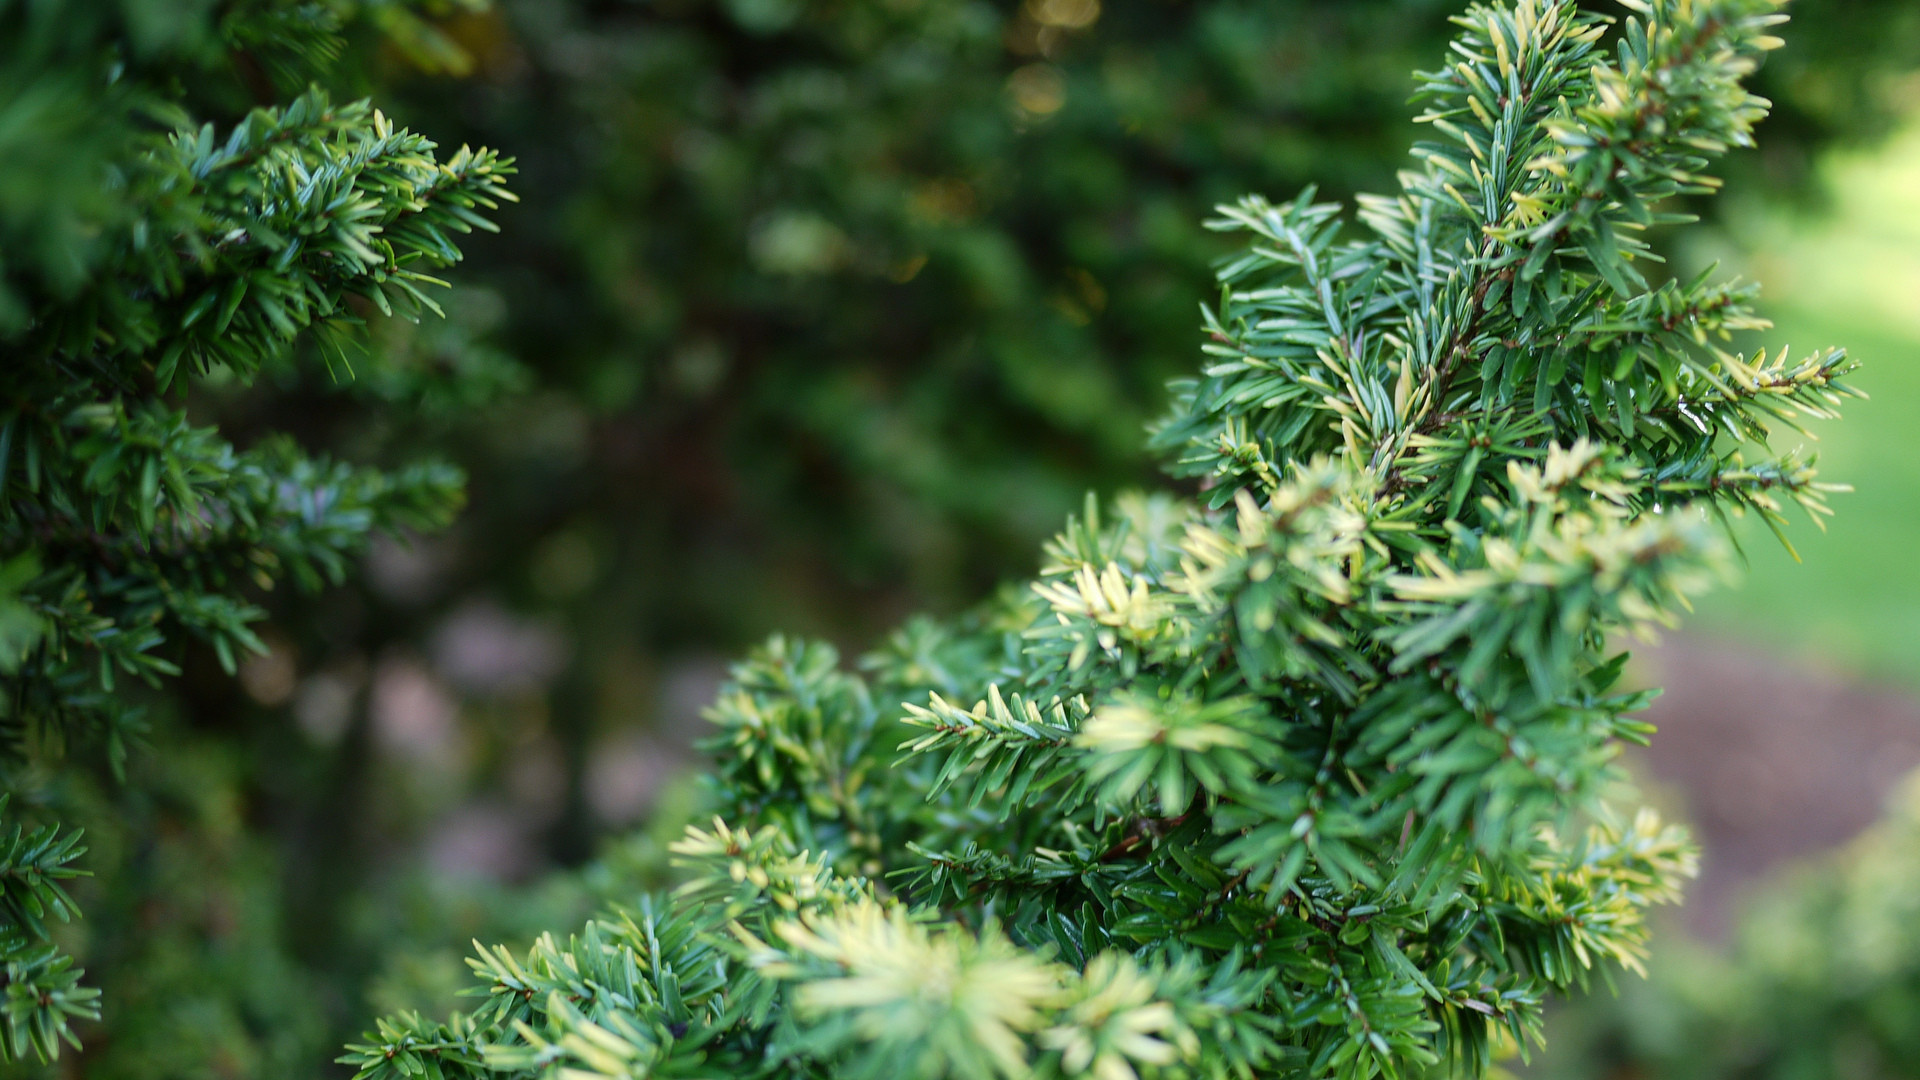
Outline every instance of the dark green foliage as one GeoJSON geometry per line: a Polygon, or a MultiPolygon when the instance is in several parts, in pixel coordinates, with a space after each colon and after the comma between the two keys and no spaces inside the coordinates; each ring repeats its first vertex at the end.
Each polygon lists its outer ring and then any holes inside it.
{"type": "Polygon", "coordinates": [[[1038,581],[946,626],[916,621],[849,675],[829,647],[777,638],[738,667],[715,708],[713,818],[674,846],[691,878],[677,893],[617,908],[565,944],[544,936],[526,958],[485,946],[472,963],[485,1003],[443,1024],[405,1013],[386,1020],[342,1059],[370,1079],[413,1075],[1009,1077],[1486,1076],[1498,1051],[1539,1043],[1544,1001],[1646,956],[1648,906],[1674,899],[1694,860],[1685,838],[1644,809],[1625,822],[1606,807],[1620,745],[1647,737],[1609,641],[1671,623],[1724,555],[1711,515],[1825,508],[1809,467],[1765,447],[1768,420],[1828,414],[1849,394],[1845,354],[1828,350],[1803,363],[1729,351],[1730,330],[1759,324],[1738,286],[1649,284],[1647,228],[1688,221],[1658,205],[1715,190],[1708,163],[1749,138],[1766,105],[1744,88],[1783,19],[1774,0],[1637,0],[1617,26],[1563,1],[1470,6],[1445,66],[1420,77],[1427,141],[1394,196],[1361,196],[1357,227],[1308,192],[1283,205],[1252,196],[1221,209],[1216,227],[1248,235],[1205,316],[1207,366],[1180,385],[1155,438],[1175,474],[1201,478],[1199,499],[1131,497],[1088,510],[1048,547],[1038,581]]]}
{"type": "Polygon", "coordinates": [[[590,684],[624,652],[669,650],[679,641],[729,648],[796,620],[834,632],[869,634],[897,612],[932,601],[953,609],[1014,569],[1087,487],[1139,482],[1148,473],[1137,435],[1186,353],[1193,306],[1220,245],[1196,226],[1207,206],[1245,190],[1295,188],[1315,168],[1344,191],[1389,177],[1383,164],[1402,146],[1409,69],[1445,28],[1440,0],[1372,4],[1062,5],[1050,28],[1013,5],[863,2],[829,7],[781,4],[503,5],[501,23],[473,30],[487,86],[461,85],[411,97],[412,110],[533,161],[520,185],[534,193],[516,226],[471,271],[512,299],[503,336],[548,393],[519,402],[500,422],[585,429],[580,450],[535,457],[527,446],[466,438],[461,460],[496,500],[476,504],[472,526],[491,540],[479,577],[564,617],[581,646],[575,680],[590,684]],[[530,582],[547,545],[565,539],[594,551],[592,585],[556,598],[530,582]]]}
{"type": "MultiPolygon", "coordinates": [[[[78,984],[81,973],[50,941],[49,920],[68,922],[77,910],[61,882],[83,874],[71,864],[85,852],[77,833],[60,834],[59,826],[45,825],[29,831],[14,823],[10,835],[0,840],[0,917],[6,920],[0,934],[0,958],[6,972],[5,1025],[0,1031],[0,1047],[9,1061],[32,1054],[43,1059],[57,1055],[60,1042],[78,1046],[70,1021],[99,1018],[98,991],[78,984]]],[[[4,813],[9,797],[0,796],[0,813],[4,813]]]]}
{"type": "MultiPolygon", "coordinates": [[[[0,710],[7,786],[62,807],[54,773],[101,757],[118,777],[144,710],[125,682],[153,685],[179,672],[182,638],[201,641],[231,674],[240,655],[264,648],[250,627],[265,616],[252,597],[288,578],[307,589],[338,580],[373,532],[443,525],[460,503],[460,473],[434,464],[390,473],[306,455],[288,438],[263,438],[244,450],[189,417],[183,390],[200,380],[248,380],[306,338],[342,365],[365,312],[436,310],[428,272],[460,259],[450,237],[489,225],[479,212],[497,206],[511,164],[484,150],[434,157],[434,143],[395,127],[366,103],[337,105],[313,88],[281,107],[255,109],[224,133],[193,120],[180,81],[212,84],[228,58],[245,56],[283,79],[302,78],[339,52],[348,4],[282,3],[180,12],[171,5],[11,4],[0,7],[6,54],[0,72],[0,128],[59,165],[36,171],[33,156],[9,161],[0,221],[8,257],[0,287],[0,330],[10,357],[0,381],[0,710]]],[[[58,880],[74,875],[78,833],[11,825],[0,933],[8,979],[2,1061],[57,1055],[61,1041],[78,1046],[69,1019],[99,1016],[96,990],[79,988],[72,959],[50,943],[47,920],[75,914],[58,880]]],[[[395,5],[387,19],[396,28],[414,17],[395,5]]]]}

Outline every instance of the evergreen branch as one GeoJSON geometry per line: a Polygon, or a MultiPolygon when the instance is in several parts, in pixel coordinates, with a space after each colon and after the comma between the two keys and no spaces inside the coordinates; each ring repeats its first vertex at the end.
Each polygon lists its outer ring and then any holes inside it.
{"type": "MultiPolygon", "coordinates": [[[[1750,288],[1699,281],[1648,288],[1632,268],[1659,197],[1704,188],[1707,159],[1746,139],[1760,107],[1740,85],[1770,43],[1771,0],[1647,0],[1603,53],[1609,25],[1565,0],[1471,6],[1448,66],[1421,77],[1432,130],[1396,195],[1361,202],[1366,234],[1347,238],[1338,206],[1250,198],[1220,209],[1212,227],[1248,234],[1245,252],[1220,269],[1221,300],[1203,311],[1205,365],[1152,436],[1176,474],[1203,479],[1202,500],[1094,499],[1045,550],[1039,580],[948,625],[914,621],[865,662],[871,682],[840,671],[832,650],[778,639],[737,668],[717,707],[715,802],[727,820],[680,843],[692,880],[662,910],[731,964],[673,1021],[663,1002],[608,998],[576,945],[544,939],[526,965],[488,950],[490,1068],[617,1077],[672,1075],[693,1060],[677,1039],[698,1029],[703,1063],[787,1077],[1340,1077],[1489,1074],[1497,1041],[1538,1045],[1545,1001],[1598,971],[1637,970],[1647,947],[1645,912],[1693,872],[1691,848],[1651,816],[1589,827],[1621,746],[1649,736],[1607,638],[1671,625],[1723,561],[1706,516],[1755,509],[1774,524],[1785,497],[1818,511],[1826,489],[1792,453],[1751,465],[1718,435],[1760,442],[1777,422],[1826,417],[1851,390],[1844,355],[1746,360],[1721,348],[1731,333],[1757,327],[1750,288]]],[[[362,1075],[391,1075],[364,1047],[362,1075]]]]}
{"type": "MultiPolygon", "coordinates": [[[[29,831],[17,821],[0,841],[0,968],[0,1016],[0,1062],[22,1061],[30,1053],[42,1062],[58,1058],[62,1044],[78,1049],[79,1043],[69,1024],[76,1019],[99,1019],[98,990],[78,984],[84,972],[73,966],[73,960],[50,941],[48,918],[66,922],[77,916],[79,910],[61,883],[86,874],[72,865],[84,852],[77,831],[61,837],[58,825],[44,825],[29,831]]],[[[11,796],[0,794],[0,815],[4,815],[11,796]]]]}

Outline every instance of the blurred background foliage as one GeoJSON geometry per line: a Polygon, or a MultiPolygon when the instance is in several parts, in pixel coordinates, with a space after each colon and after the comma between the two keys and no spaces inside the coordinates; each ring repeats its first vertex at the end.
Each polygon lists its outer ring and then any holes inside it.
{"type": "MultiPolygon", "coordinates": [[[[1020,572],[1083,492],[1154,482],[1140,442],[1167,379],[1195,363],[1194,314],[1222,242],[1199,227],[1211,204],[1249,191],[1288,196],[1311,178],[1331,197],[1386,186],[1412,135],[1409,71],[1438,61],[1455,0],[507,0],[488,6],[367,3],[329,86],[337,99],[361,94],[445,146],[489,144],[519,158],[518,205],[470,246],[444,321],[379,323],[350,380],[309,356],[286,357],[254,385],[203,388],[191,407],[244,445],[274,430],[349,461],[393,465],[434,454],[468,470],[470,509],[450,532],[377,547],[357,585],[316,595],[267,595],[269,653],[227,680],[212,657],[190,654],[125,782],[65,777],[92,846],[73,944],[110,1004],[83,1053],[47,1071],[85,1077],[315,1076],[364,1016],[403,1007],[447,1009],[469,938],[511,939],[576,921],[598,900],[659,874],[658,841],[639,821],[672,822],[690,796],[674,779],[726,657],[773,629],[822,635],[858,649],[914,609],[953,610],[1020,572]]],[[[1703,625],[1827,662],[1920,682],[1920,564],[1898,557],[1920,533],[1920,429],[1907,419],[1920,376],[1920,139],[1895,133],[1920,102],[1920,5],[1907,0],[1797,0],[1788,43],[1758,79],[1776,107],[1753,153],[1736,157],[1709,237],[1672,254],[1681,269],[1719,258],[1766,282],[1780,328],[1766,343],[1845,343],[1869,363],[1860,381],[1873,394],[1824,445],[1831,478],[1859,484],[1829,537],[1798,531],[1804,570],[1756,536],[1749,585],[1712,598],[1703,625]]],[[[1726,1006],[1731,985],[1790,998],[1793,988],[1679,960],[1625,1003],[1567,1019],[1592,1052],[1553,1055],[1615,1077],[1662,1059],[1657,1024],[1726,1006]]],[[[205,118],[229,124],[271,90],[270,58],[209,51],[173,3],[120,0],[205,118]]],[[[34,215],[34,185],[69,183],[21,147],[0,173],[0,236],[8,253],[77,242],[34,215]]],[[[2,79],[8,108],[73,76],[11,43],[2,79]]],[[[1813,1068],[1724,1075],[1879,1076],[1813,1068]]]]}

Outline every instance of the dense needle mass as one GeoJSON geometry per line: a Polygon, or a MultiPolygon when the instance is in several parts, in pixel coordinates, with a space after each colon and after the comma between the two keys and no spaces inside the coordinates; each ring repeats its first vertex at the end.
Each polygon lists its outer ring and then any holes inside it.
{"type": "MultiPolygon", "coordinates": [[[[304,338],[319,345],[327,364],[344,365],[365,314],[437,312],[430,272],[460,260],[453,238],[492,224],[482,215],[506,199],[511,162],[485,150],[439,153],[433,141],[396,127],[366,102],[338,103],[311,87],[282,106],[255,109],[225,133],[190,117],[174,75],[209,71],[234,49],[295,86],[338,52],[346,4],[312,3],[294,10],[238,5],[215,16],[166,13],[164,29],[108,6],[53,3],[0,9],[0,112],[12,137],[58,146],[68,173],[11,176],[0,218],[0,335],[8,354],[0,369],[0,770],[11,794],[0,797],[0,936],[0,1063],[80,1045],[71,1022],[100,1017],[100,997],[50,935],[76,912],[62,882],[84,873],[80,835],[59,825],[58,769],[83,753],[121,775],[130,743],[144,732],[143,709],[123,685],[177,675],[180,639],[203,641],[230,674],[245,653],[265,650],[251,626],[265,615],[246,593],[289,579],[306,588],[339,581],[375,531],[445,524],[463,500],[458,470],[429,463],[389,472],[308,455],[282,436],[240,450],[215,428],[189,422],[183,392],[196,379],[249,379],[304,338]]],[[[389,25],[412,25],[406,5],[392,6],[389,25]]]]}
{"type": "Polygon", "coordinates": [[[1662,201],[1712,191],[1709,160],[1748,139],[1766,104],[1742,88],[1784,21],[1774,0],[1634,0],[1617,24],[1553,0],[1469,7],[1451,53],[1419,82],[1430,129],[1396,195],[1362,199],[1356,224],[1308,193],[1280,205],[1253,196],[1221,209],[1215,227],[1248,237],[1205,315],[1206,361],[1152,435],[1175,475],[1200,479],[1198,499],[1131,495],[1085,509],[1047,548],[1039,580],[949,624],[914,620],[850,672],[828,646],[776,638],[740,665],[715,707],[713,816],[677,845],[690,881],[520,956],[496,947],[473,961],[485,1002],[443,1024],[407,1014],[386,1020],[344,1059],[363,1075],[1020,1077],[1485,1075],[1498,1040],[1536,1043],[1546,997],[1645,956],[1647,907],[1674,899],[1694,857],[1679,831],[1602,805],[1619,744],[1648,736],[1608,642],[1670,623],[1723,558],[1715,517],[1755,512],[1778,529],[1788,502],[1825,512],[1810,462],[1765,448],[1769,424],[1829,414],[1849,392],[1844,353],[1736,355],[1730,333],[1759,326],[1746,286],[1647,279],[1646,229],[1683,222],[1662,201]]]}

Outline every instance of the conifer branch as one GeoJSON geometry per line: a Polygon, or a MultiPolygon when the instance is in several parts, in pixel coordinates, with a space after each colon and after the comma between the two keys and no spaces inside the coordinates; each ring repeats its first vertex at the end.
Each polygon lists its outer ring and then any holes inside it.
{"type": "Polygon", "coordinates": [[[1357,229],[1310,191],[1285,204],[1252,197],[1220,209],[1212,227],[1247,236],[1202,319],[1204,364],[1151,435],[1175,474],[1205,480],[1201,499],[1094,499],[1045,550],[1038,579],[947,625],[917,619],[849,674],[829,649],[776,638],[737,668],[716,709],[715,824],[680,843],[690,882],[561,946],[545,937],[523,964],[496,948],[476,960],[488,1004],[443,1026],[390,1018],[342,1058],[370,1080],[429,1069],[427,1051],[467,1054],[493,1075],[669,1076],[691,1067],[771,1076],[932,1077],[1487,1076],[1499,1041],[1536,1046],[1549,998],[1645,959],[1649,906],[1675,901],[1695,862],[1684,834],[1642,810],[1623,825],[1603,803],[1620,748],[1650,735],[1608,641],[1669,626],[1725,563],[1712,519],[1754,509],[1776,525],[1783,497],[1822,508],[1811,466],[1756,446],[1782,422],[1829,415],[1851,391],[1844,354],[1744,359],[1722,347],[1733,333],[1761,326],[1747,285],[1644,282],[1645,228],[1679,223],[1651,209],[1668,195],[1709,190],[1709,159],[1745,141],[1765,106],[1740,86],[1773,43],[1773,0],[1636,0],[1618,27],[1566,0],[1471,5],[1447,66],[1420,77],[1431,130],[1395,195],[1362,200],[1357,229]]]}

